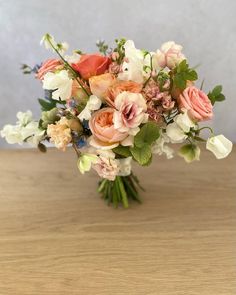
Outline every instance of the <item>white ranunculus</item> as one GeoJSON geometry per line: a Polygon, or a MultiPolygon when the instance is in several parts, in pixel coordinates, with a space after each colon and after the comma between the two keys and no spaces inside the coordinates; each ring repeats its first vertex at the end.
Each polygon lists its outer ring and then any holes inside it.
{"type": "Polygon", "coordinates": [[[138,83],[143,83],[143,72],[144,60],[144,56],[141,50],[136,49],[133,41],[128,39],[124,45],[125,52],[125,56],[127,60],[123,63],[122,68],[123,72],[118,75],[119,80],[131,80],[138,83]]]}
{"type": "Polygon", "coordinates": [[[174,150],[165,144],[167,143],[171,142],[170,141],[169,137],[164,133],[161,131],[159,138],[156,141],[152,146],[152,153],[155,154],[161,155],[164,154],[166,155],[167,159],[169,159],[173,158],[174,150]]]}
{"type": "Polygon", "coordinates": [[[185,132],[189,132],[190,130],[190,128],[195,128],[196,126],[196,125],[190,118],[187,113],[187,109],[186,111],[183,112],[185,113],[182,113],[176,116],[174,120],[181,129],[185,132]]]}
{"type": "Polygon", "coordinates": [[[92,164],[96,163],[98,160],[98,159],[97,155],[93,154],[85,153],[81,155],[77,163],[78,168],[83,175],[86,172],[90,171],[92,164]]]}
{"type": "Polygon", "coordinates": [[[95,95],[91,95],[85,107],[82,112],[78,115],[78,117],[81,121],[85,120],[89,120],[91,117],[91,113],[96,110],[100,109],[101,105],[102,105],[102,101],[96,96],[95,95]]]}
{"type": "Polygon", "coordinates": [[[185,133],[183,129],[179,127],[179,125],[175,122],[172,123],[168,125],[167,125],[166,129],[166,133],[172,143],[182,143],[188,137],[185,133]]]}
{"type": "Polygon", "coordinates": [[[22,128],[21,126],[17,125],[16,126],[12,125],[5,125],[1,131],[0,130],[1,137],[5,138],[6,142],[10,144],[22,144],[24,139],[21,132],[22,128]]]}
{"type": "Polygon", "coordinates": [[[118,159],[119,163],[119,171],[118,175],[121,176],[127,176],[131,174],[131,170],[132,166],[131,168],[132,157],[126,157],[128,158],[118,159]]]}
{"type": "Polygon", "coordinates": [[[71,95],[72,89],[72,85],[73,81],[69,76],[67,70],[63,70],[55,73],[49,72],[44,75],[43,84],[43,89],[52,90],[54,90],[52,94],[52,98],[56,100],[60,100],[58,99],[64,100],[68,99],[71,95]]]}
{"type": "Polygon", "coordinates": [[[229,154],[232,150],[233,145],[231,141],[226,138],[226,137],[222,135],[218,135],[216,136],[215,136],[208,138],[206,145],[206,148],[210,151],[215,155],[217,159],[222,159],[228,156],[229,154]]]}
{"type": "Polygon", "coordinates": [[[27,124],[33,120],[32,113],[29,109],[28,111],[24,112],[18,112],[16,116],[18,120],[17,123],[18,124],[22,126],[26,126],[27,124]]]}

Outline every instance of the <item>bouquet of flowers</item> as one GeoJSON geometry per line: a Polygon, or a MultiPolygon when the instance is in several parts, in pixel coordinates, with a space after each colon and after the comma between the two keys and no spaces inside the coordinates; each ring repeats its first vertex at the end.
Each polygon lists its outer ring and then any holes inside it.
{"type": "Polygon", "coordinates": [[[76,49],[70,56],[65,54],[68,49],[68,43],[57,43],[51,35],[46,34],[41,41],[47,49],[51,49],[58,56],[32,68],[27,65],[22,65],[23,73],[34,73],[36,78],[41,82],[45,94],[43,99],[38,99],[42,110],[41,118],[37,121],[34,120],[30,111],[17,113],[17,125],[5,125],[0,134],[11,144],[21,144],[25,142],[38,147],[40,151],[45,152],[47,148],[43,142],[51,142],[60,150],[65,151],[67,146],[72,146],[78,158],[77,163],[79,171],[83,174],[93,168],[101,178],[98,189],[104,199],[116,207],[121,204],[127,209],[130,199],[140,201],[138,189],[141,188],[137,177],[132,173],[131,164],[133,160],[143,167],[151,164],[153,154],[161,155],[165,154],[168,159],[172,158],[174,152],[170,144],[182,143],[178,153],[187,163],[198,160],[200,156],[199,142],[206,142],[206,149],[211,150],[218,160],[225,157],[231,152],[232,143],[222,135],[214,135],[212,128],[200,125],[200,122],[211,119],[213,115],[213,106],[216,102],[225,100],[220,84],[207,94],[202,90],[203,84],[198,88],[195,84],[198,78],[196,69],[190,67],[186,58],[182,52],[182,47],[174,42],[166,42],[155,52],[137,49],[132,40],[116,39],[114,49],[108,47],[103,40],[96,43],[99,53],[88,54],[76,49]],[[209,132],[209,139],[203,138],[202,133],[206,128],[209,132]]]}

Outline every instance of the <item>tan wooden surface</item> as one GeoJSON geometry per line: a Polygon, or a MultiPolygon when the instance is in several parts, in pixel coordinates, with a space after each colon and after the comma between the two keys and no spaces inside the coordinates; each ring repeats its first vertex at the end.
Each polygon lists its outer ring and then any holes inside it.
{"type": "Polygon", "coordinates": [[[33,150],[0,151],[0,295],[54,294],[59,295],[83,294],[110,295],[122,294],[137,295],[155,294],[162,295],[236,295],[236,151],[225,160],[216,161],[211,153],[203,152],[201,162],[188,165],[180,158],[169,161],[161,157],[155,159],[153,165],[147,168],[136,168],[135,171],[146,188],[142,205],[132,203],[129,210],[115,209],[106,206],[96,193],[97,178],[95,174],[80,175],[76,167],[75,156],[71,150],[65,153],[52,149],[45,155],[33,150]]]}

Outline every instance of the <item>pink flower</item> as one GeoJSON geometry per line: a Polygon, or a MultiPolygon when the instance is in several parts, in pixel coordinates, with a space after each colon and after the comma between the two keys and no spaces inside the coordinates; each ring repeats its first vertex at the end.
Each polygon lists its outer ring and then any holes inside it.
{"type": "Polygon", "coordinates": [[[170,41],[168,42],[167,42],[162,45],[160,50],[157,50],[156,56],[155,57],[156,61],[159,66],[159,67],[164,68],[167,66],[168,68],[172,69],[178,65],[185,57],[182,53],[182,46],[175,43],[176,42],[170,41]]]}
{"type": "Polygon", "coordinates": [[[90,141],[90,145],[91,145],[97,148],[104,148],[111,149],[119,145],[119,143],[123,140],[128,136],[127,132],[119,132],[121,131],[115,129],[113,121],[113,118],[115,110],[112,108],[104,108],[94,113],[89,122],[89,127],[93,135],[90,141]]]}
{"type": "Polygon", "coordinates": [[[119,166],[119,161],[115,159],[107,157],[101,156],[100,156],[95,164],[92,165],[93,169],[97,172],[100,177],[105,178],[109,180],[114,181],[116,177],[119,172],[120,167],[119,166]]]}
{"type": "Polygon", "coordinates": [[[178,100],[179,105],[180,109],[184,109],[188,110],[189,115],[193,120],[200,121],[211,119],[213,115],[212,109],[213,109],[212,105],[208,97],[205,93],[194,86],[190,86],[192,87],[187,87],[179,97],[178,100]]]}
{"type": "Polygon", "coordinates": [[[72,65],[73,69],[77,71],[81,76],[83,79],[88,80],[90,77],[103,74],[108,68],[111,61],[109,57],[106,57],[99,54],[85,54],[83,55],[82,55],[78,63],[72,63],[72,65]]]}
{"type": "Polygon", "coordinates": [[[146,102],[141,93],[133,93],[125,91],[119,94],[115,99],[115,104],[116,110],[114,114],[114,127],[121,132],[127,132],[131,135],[136,135],[139,130],[139,125],[146,122],[148,120],[147,107],[146,102]]]}
{"type": "Polygon", "coordinates": [[[36,78],[41,80],[43,79],[45,74],[49,72],[53,72],[58,69],[61,69],[62,67],[62,62],[60,60],[56,59],[49,59],[45,61],[39,69],[36,75],[36,78]]]}

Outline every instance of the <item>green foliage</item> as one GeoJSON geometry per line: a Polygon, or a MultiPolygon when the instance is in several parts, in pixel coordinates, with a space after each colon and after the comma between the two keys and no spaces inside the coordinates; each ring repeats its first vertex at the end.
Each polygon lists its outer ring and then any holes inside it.
{"type": "Polygon", "coordinates": [[[135,146],[140,148],[146,145],[150,145],[159,138],[160,134],[158,125],[154,122],[148,122],[142,126],[140,130],[134,138],[134,144],[135,146]]]}
{"type": "Polygon", "coordinates": [[[179,155],[184,158],[187,163],[190,163],[194,161],[198,161],[200,158],[200,148],[197,146],[193,144],[187,144],[183,146],[182,146],[179,151],[179,155]]]}
{"type": "Polygon", "coordinates": [[[57,121],[59,120],[58,111],[58,109],[56,108],[54,108],[48,111],[43,111],[42,114],[40,122],[40,126],[44,129],[47,129],[47,127],[49,124],[53,124],[57,121]]]}
{"type": "Polygon", "coordinates": [[[124,45],[126,43],[126,39],[124,38],[120,38],[122,39],[115,39],[116,45],[117,45],[115,49],[114,48],[114,52],[117,52],[119,54],[119,58],[115,61],[119,64],[121,64],[122,63],[125,56],[125,52],[124,45]]]}
{"type": "Polygon", "coordinates": [[[223,93],[222,92],[222,87],[221,85],[217,85],[212,91],[208,93],[208,97],[210,100],[213,106],[214,105],[216,101],[217,102],[224,101],[225,99],[225,97],[223,93]]]}
{"type": "Polygon", "coordinates": [[[189,68],[189,65],[188,65],[186,60],[183,60],[175,69],[173,73],[173,82],[176,87],[182,90],[186,88],[187,81],[194,81],[198,79],[198,77],[197,72],[193,69],[189,68]]]}
{"type": "Polygon", "coordinates": [[[97,41],[96,45],[100,53],[103,53],[101,54],[105,55],[107,54],[108,46],[105,42],[104,40],[100,40],[98,41],[97,41]]]}
{"type": "Polygon", "coordinates": [[[130,157],[131,155],[130,148],[127,146],[121,146],[121,145],[113,149],[113,152],[123,157],[130,157]]]}
{"type": "Polygon", "coordinates": [[[54,99],[47,100],[39,98],[38,101],[41,106],[41,110],[44,111],[49,111],[54,108],[56,107],[58,101],[56,100],[52,100],[54,99]]]}
{"type": "Polygon", "coordinates": [[[150,145],[146,144],[145,144],[141,147],[139,147],[135,146],[130,148],[131,153],[133,157],[139,164],[143,166],[148,164],[149,163],[152,156],[151,149],[150,145]]]}

